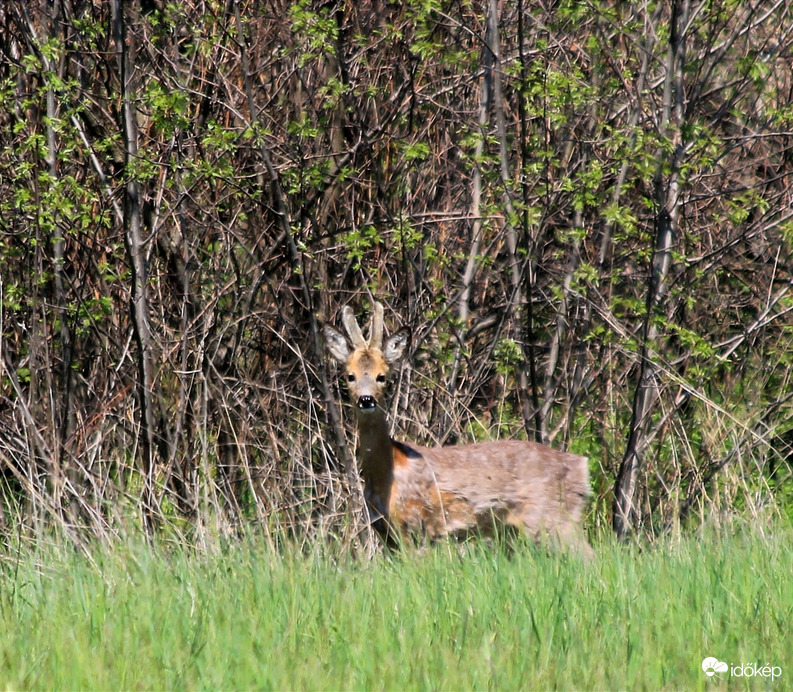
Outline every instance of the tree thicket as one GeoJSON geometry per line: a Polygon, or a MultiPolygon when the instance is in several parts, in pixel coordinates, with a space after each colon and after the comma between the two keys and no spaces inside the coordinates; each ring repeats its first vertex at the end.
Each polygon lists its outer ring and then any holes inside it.
{"type": "Polygon", "coordinates": [[[22,0],[0,6],[0,529],[62,527],[74,537],[112,535],[137,523],[151,533],[163,525],[191,536],[250,524],[298,531],[327,529],[353,537],[361,526],[351,433],[334,371],[324,355],[318,326],[348,304],[364,314],[376,297],[387,305],[386,324],[414,326],[414,354],[394,386],[392,416],[398,436],[432,444],[490,437],[529,437],[590,456],[595,492],[588,524],[650,535],[728,512],[762,520],[769,512],[793,512],[791,390],[793,174],[793,9],[789,0],[491,1],[330,2],[22,0]]]}

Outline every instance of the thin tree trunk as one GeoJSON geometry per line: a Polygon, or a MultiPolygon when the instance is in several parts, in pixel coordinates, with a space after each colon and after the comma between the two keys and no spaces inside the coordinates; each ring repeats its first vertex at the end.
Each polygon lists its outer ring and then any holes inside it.
{"type": "MultiPolygon", "coordinates": [[[[64,481],[63,477],[65,444],[73,427],[72,392],[72,342],[68,315],[66,294],[64,284],[64,239],[59,231],[55,230],[55,234],[52,240],[54,260],[53,272],[55,295],[55,302],[59,314],[61,351],[61,387],[62,395],[60,405],[53,408],[54,428],[57,432],[55,458],[52,459],[52,481],[56,505],[60,506],[62,488],[64,481]]],[[[50,177],[50,184],[54,185],[58,177],[57,152],[57,144],[55,125],[58,116],[55,91],[50,83],[47,92],[47,160],[50,177]]],[[[52,5],[52,12],[49,24],[49,37],[54,40],[57,36],[60,8],[61,3],[56,0],[52,5]]],[[[49,71],[54,72],[56,68],[45,55],[46,66],[49,71]]]]}
{"type": "MultiPolygon", "coordinates": [[[[480,256],[482,227],[481,210],[482,174],[480,163],[484,150],[484,145],[492,87],[492,52],[488,47],[490,27],[489,23],[483,51],[483,72],[481,80],[479,112],[478,117],[479,135],[474,148],[474,166],[472,174],[471,231],[468,256],[462,278],[462,284],[457,306],[458,320],[461,330],[466,328],[470,313],[471,290],[480,256]]],[[[463,358],[462,336],[459,336],[459,342],[457,346],[448,388],[451,395],[457,390],[458,380],[463,358]]]]}
{"type": "MultiPolygon", "coordinates": [[[[530,206],[530,190],[527,169],[531,156],[528,136],[528,120],[523,92],[518,97],[518,110],[521,157],[521,186],[522,204],[521,217],[522,237],[526,258],[523,270],[523,292],[525,297],[524,320],[524,353],[527,363],[528,381],[520,380],[524,427],[528,436],[542,443],[543,418],[539,398],[539,385],[536,360],[533,300],[534,284],[534,251],[535,243],[532,234],[529,214],[530,206]]],[[[520,65],[520,75],[521,93],[529,80],[527,60],[524,50],[524,17],[523,0],[518,0],[518,49],[520,65]]]]}
{"type": "Polygon", "coordinates": [[[663,166],[666,162],[659,150],[659,164],[655,180],[656,221],[655,246],[646,299],[646,313],[643,327],[639,361],[639,374],[632,407],[632,415],[626,447],[615,482],[613,512],[613,527],[618,538],[623,541],[630,533],[634,521],[637,477],[647,443],[648,426],[658,394],[656,378],[658,370],[653,354],[657,350],[658,328],[656,312],[666,293],[668,272],[671,264],[671,252],[679,214],[679,172],[684,153],[681,132],[684,116],[684,92],[683,71],[685,63],[685,37],[683,32],[688,16],[688,0],[678,0],[673,4],[664,99],[664,112],[662,133],[672,137],[675,145],[668,179],[664,177],[663,166]]]}
{"type": "Polygon", "coordinates": [[[138,135],[136,115],[132,97],[132,62],[128,48],[122,0],[111,0],[111,7],[113,28],[122,96],[122,121],[127,181],[124,192],[124,234],[126,251],[131,270],[131,289],[130,312],[137,349],[137,370],[136,392],[139,410],[140,433],[139,438],[143,480],[142,500],[143,524],[148,534],[153,531],[156,512],[156,498],[154,490],[154,476],[157,454],[157,417],[155,409],[155,380],[153,372],[154,353],[149,320],[149,309],[147,295],[147,269],[142,215],[140,186],[132,169],[138,155],[138,135]]]}
{"type": "MultiPolygon", "coordinates": [[[[490,0],[488,26],[487,47],[490,51],[493,65],[493,107],[495,112],[499,147],[500,171],[503,188],[503,201],[506,212],[504,226],[507,239],[511,292],[507,307],[508,314],[524,305],[524,291],[530,289],[531,281],[527,281],[525,287],[522,272],[530,272],[528,261],[522,263],[518,256],[518,233],[511,220],[517,217],[511,193],[511,182],[506,116],[502,90],[502,68],[500,60],[500,39],[498,21],[498,0],[490,0]]],[[[536,441],[547,442],[547,418],[548,406],[540,406],[532,323],[531,338],[518,339],[522,344],[523,361],[526,367],[521,367],[517,374],[519,395],[523,403],[524,425],[529,435],[533,430],[536,441]],[[531,401],[534,406],[526,406],[531,401]]],[[[531,243],[528,216],[524,216],[523,240],[528,253],[531,243]]],[[[519,17],[519,52],[523,70],[522,21],[522,5],[518,7],[519,17]]],[[[525,125],[525,108],[520,97],[520,113],[524,120],[521,129],[521,137],[527,136],[525,125]]],[[[512,320],[515,332],[523,331],[519,328],[520,319],[512,320]]],[[[524,184],[524,198],[528,191],[524,184]]],[[[531,295],[525,297],[530,301],[531,295]]],[[[527,302],[526,310],[530,312],[527,302]]]]}

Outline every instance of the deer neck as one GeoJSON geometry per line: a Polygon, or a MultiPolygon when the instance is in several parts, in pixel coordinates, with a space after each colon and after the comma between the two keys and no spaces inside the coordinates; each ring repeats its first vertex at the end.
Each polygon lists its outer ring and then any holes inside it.
{"type": "Polygon", "coordinates": [[[372,509],[385,518],[388,514],[388,507],[393,479],[394,456],[392,443],[384,410],[379,406],[373,411],[358,411],[358,456],[361,472],[365,485],[366,498],[372,509]]]}

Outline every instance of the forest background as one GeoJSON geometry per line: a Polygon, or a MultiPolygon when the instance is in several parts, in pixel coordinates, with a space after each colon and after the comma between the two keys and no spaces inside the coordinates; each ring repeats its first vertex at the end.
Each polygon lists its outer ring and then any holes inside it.
{"type": "Polygon", "coordinates": [[[389,414],[397,437],[430,444],[514,437],[534,439],[590,456],[594,492],[586,528],[648,538],[711,521],[746,520],[758,525],[793,512],[791,385],[793,307],[791,175],[793,171],[793,9],[789,0],[750,0],[405,2],[22,0],[0,4],[0,537],[59,527],[77,543],[136,530],[173,532],[191,541],[256,525],[269,535],[335,535],[348,542],[367,538],[354,466],[354,429],[319,335],[322,321],[335,322],[343,304],[365,317],[374,298],[386,304],[386,326],[411,325],[415,335],[411,359],[395,378],[389,414]]]}

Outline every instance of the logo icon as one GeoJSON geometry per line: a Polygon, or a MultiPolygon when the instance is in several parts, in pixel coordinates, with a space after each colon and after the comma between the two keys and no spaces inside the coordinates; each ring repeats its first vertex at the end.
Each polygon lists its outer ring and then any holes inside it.
{"type": "Polygon", "coordinates": [[[714,657],[706,657],[702,663],[702,669],[708,677],[712,677],[716,673],[728,672],[728,664],[720,661],[714,657]]]}

